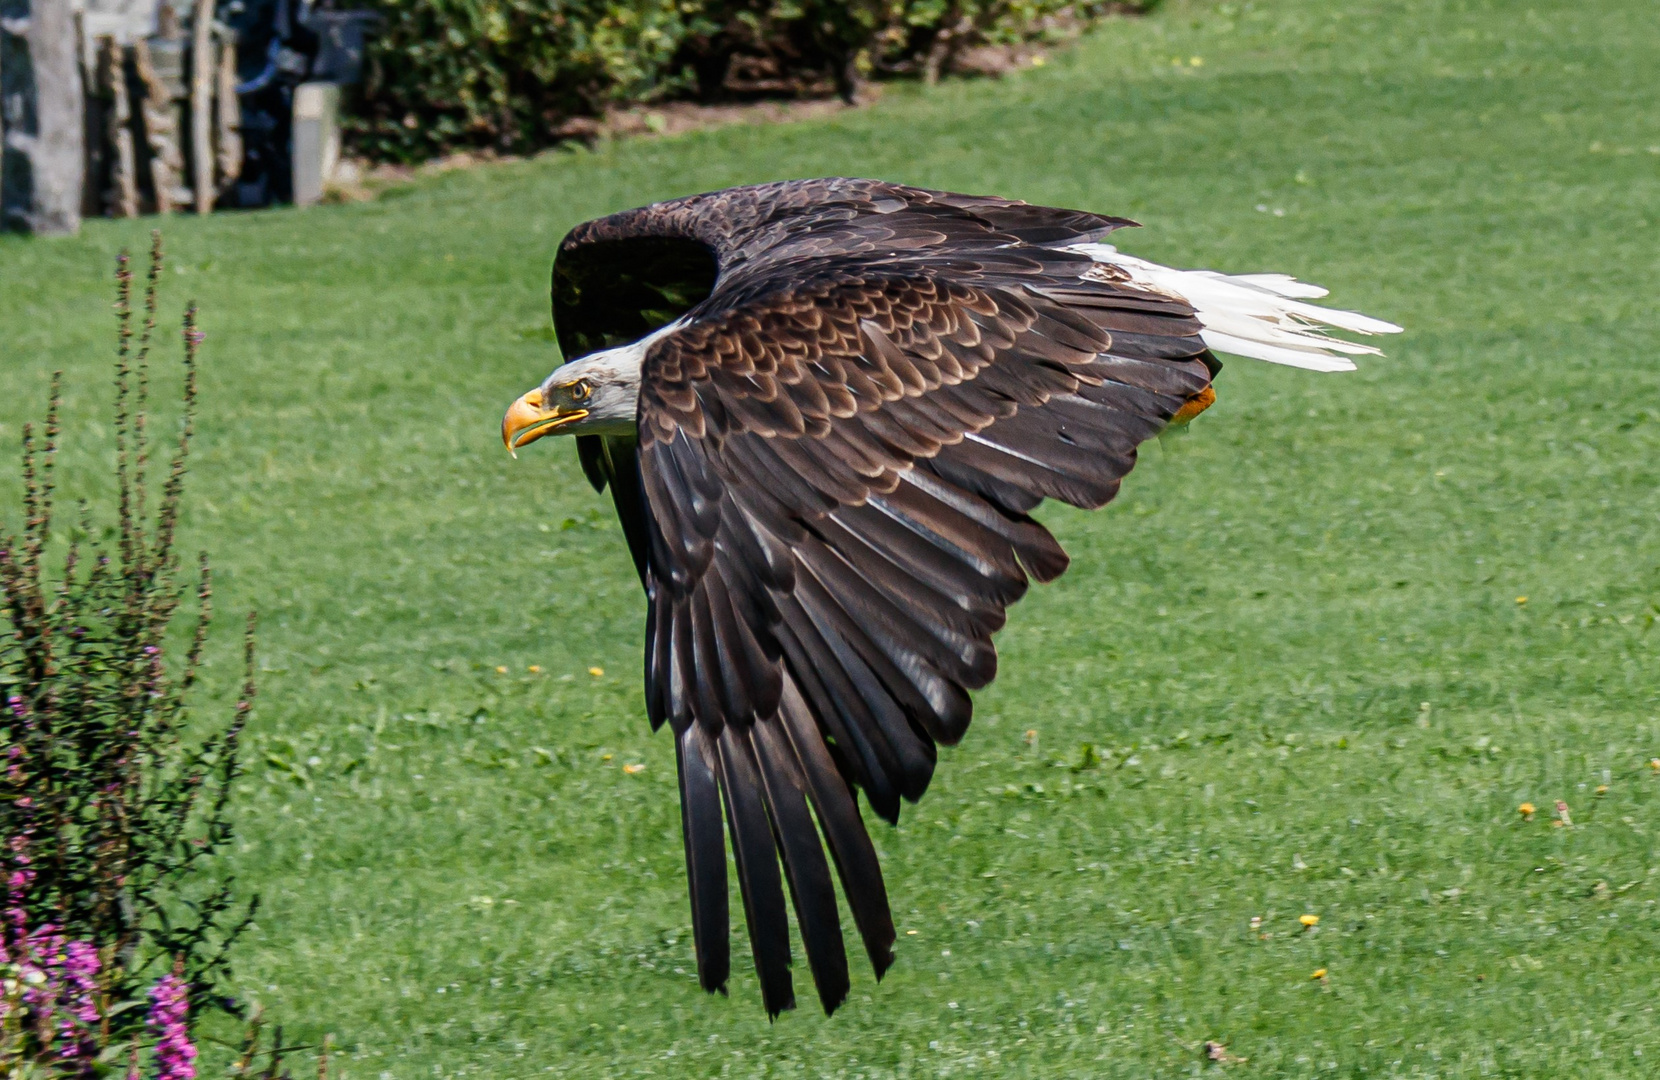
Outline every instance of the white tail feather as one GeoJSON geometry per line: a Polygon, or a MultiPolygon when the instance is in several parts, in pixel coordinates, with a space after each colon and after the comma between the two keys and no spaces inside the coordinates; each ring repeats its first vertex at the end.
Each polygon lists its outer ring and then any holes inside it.
{"type": "Polygon", "coordinates": [[[1328,295],[1329,291],[1320,286],[1299,282],[1288,275],[1268,273],[1270,274],[1233,275],[1232,280],[1287,297],[1300,298],[1319,298],[1328,295]]]}
{"type": "Polygon", "coordinates": [[[1204,328],[1202,339],[1214,351],[1319,371],[1354,371],[1355,364],[1342,355],[1382,355],[1377,347],[1330,337],[1325,326],[1366,335],[1401,332],[1402,327],[1354,312],[1317,306],[1300,301],[1326,296],[1328,291],[1281,274],[1225,275],[1213,271],[1180,271],[1120,253],[1110,244],[1080,244],[1069,249],[1089,255],[1096,262],[1116,266],[1129,274],[1132,283],[1145,289],[1180,299],[1191,305],[1204,328]]]}
{"type": "Polygon", "coordinates": [[[1206,345],[1214,351],[1322,372],[1352,371],[1357,367],[1352,360],[1316,349],[1296,349],[1243,338],[1206,329],[1201,336],[1206,345]]]}

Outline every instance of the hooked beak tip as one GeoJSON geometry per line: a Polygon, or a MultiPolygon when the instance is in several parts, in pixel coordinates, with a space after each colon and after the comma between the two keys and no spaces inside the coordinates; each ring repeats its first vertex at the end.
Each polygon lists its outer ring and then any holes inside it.
{"type": "Polygon", "coordinates": [[[502,436],[504,445],[516,460],[517,449],[550,434],[563,425],[580,420],[588,415],[588,410],[576,409],[565,411],[544,408],[543,392],[538,388],[527,392],[511,405],[504,416],[502,424],[502,436]]]}
{"type": "Polygon", "coordinates": [[[539,388],[530,391],[519,398],[511,405],[503,417],[502,426],[502,437],[504,445],[512,457],[517,458],[517,438],[521,433],[542,419],[544,412],[541,407],[543,398],[539,388]]]}

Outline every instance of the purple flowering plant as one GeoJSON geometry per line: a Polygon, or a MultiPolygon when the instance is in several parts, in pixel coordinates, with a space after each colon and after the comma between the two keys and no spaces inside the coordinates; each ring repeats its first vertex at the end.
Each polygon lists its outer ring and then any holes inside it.
{"type": "Polygon", "coordinates": [[[49,923],[19,937],[8,934],[0,961],[0,1075],[89,1078],[109,1075],[127,1057],[126,1075],[134,1080],[194,1080],[197,1049],[190,1028],[190,988],[180,975],[182,961],[148,988],[142,1031],[124,1042],[113,1039],[112,1020],[140,1002],[112,1003],[103,958],[90,942],[66,939],[56,926],[49,923]],[[141,1066],[146,1043],[152,1068],[146,1073],[141,1066]]]}
{"type": "Polygon", "coordinates": [[[161,978],[149,991],[150,1007],[146,1022],[156,1036],[155,1059],[157,1080],[193,1080],[195,1074],[194,1061],[198,1052],[190,1039],[188,1023],[189,1005],[189,988],[176,971],[161,978]]]}
{"type": "Polygon", "coordinates": [[[187,739],[190,694],[198,681],[212,619],[212,578],[205,553],[186,571],[177,549],[177,530],[197,400],[196,357],[202,339],[193,305],[183,317],[183,388],[176,438],[164,469],[152,461],[149,362],[164,255],[156,235],[138,314],[133,311],[133,275],[125,252],[118,258],[114,414],[117,520],[109,543],[98,542],[84,505],[80,527],[54,533],[60,379],[55,376],[44,426],[23,431],[21,530],[0,526],[0,877],[0,1075],[95,1076],[128,1067],[116,1061],[142,1045],[151,1063],[145,1079],[186,1080],[195,1074],[190,1016],[211,1005],[237,1012],[236,1002],[215,992],[227,977],[228,949],[253,918],[254,904],[242,905],[211,859],[232,837],[228,804],[253,695],[253,621],[247,622],[241,695],[228,722],[199,741],[187,739]]]}

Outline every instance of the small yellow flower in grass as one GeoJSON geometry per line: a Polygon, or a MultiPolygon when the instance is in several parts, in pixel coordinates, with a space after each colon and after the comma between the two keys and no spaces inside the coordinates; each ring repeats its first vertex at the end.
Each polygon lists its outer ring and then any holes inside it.
{"type": "Polygon", "coordinates": [[[532,664],[527,668],[528,672],[532,674],[540,674],[543,670],[541,666],[532,664]]]}
{"type": "Polygon", "coordinates": [[[1605,784],[1598,786],[1595,790],[1595,794],[1599,796],[1606,795],[1609,790],[1609,786],[1605,784]]]}
{"type": "Polygon", "coordinates": [[[1537,810],[1533,803],[1525,801],[1518,806],[1518,812],[1522,815],[1525,820],[1532,820],[1537,810]]]}
{"type": "Polygon", "coordinates": [[[596,666],[588,668],[588,674],[593,677],[598,678],[603,676],[604,672],[603,668],[596,666]]]}
{"type": "Polygon", "coordinates": [[[1519,605],[1525,605],[1528,601],[1528,597],[1524,595],[1515,597],[1515,603],[1519,605]]]}
{"type": "Polygon", "coordinates": [[[1325,980],[1328,974],[1328,970],[1322,967],[1312,972],[1310,978],[1313,980],[1325,980]]]}
{"type": "Polygon", "coordinates": [[[601,760],[605,762],[609,762],[613,759],[614,755],[609,753],[601,755],[601,760]]]}
{"type": "Polygon", "coordinates": [[[1648,763],[1649,767],[1657,773],[1660,773],[1660,757],[1652,758],[1648,763]]]}
{"type": "Polygon", "coordinates": [[[1305,914],[1299,917],[1299,923],[1306,928],[1311,930],[1318,926],[1320,920],[1320,916],[1316,914],[1305,914]]]}
{"type": "Polygon", "coordinates": [[[644,770],[646,766],[640,763],[632,763],[624,765],[622,770],[625,774],[632,775],[638,774],[644,770]]]}
{"type": "Polygon", "coordinates": [[[499,674],[505,674],[508,672],[508,668],[504,665],[498,665],[494,670],[499,674]]]}

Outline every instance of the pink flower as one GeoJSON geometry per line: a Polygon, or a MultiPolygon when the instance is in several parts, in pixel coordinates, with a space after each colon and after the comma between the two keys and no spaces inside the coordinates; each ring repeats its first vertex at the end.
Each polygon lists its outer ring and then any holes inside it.
{"type": "Polygon", "coordinates": [[[28,1014],[47,1054],[52,1055],[56,1036],[62,1034],[70,1036],[55,1056],[63,1058],[76,1057],[78,1052],[72,1022],[67,1022],[58,1015],[62,994],[62,969],[65,959],[65,940],[55,924],[45,923],[20,939],[17,966],[23,989],[21,1003],[28,1014]]]}
{"type": "Polygon", "coordinates": [[[24,1003],[33,1009],[50,1009],[58,997],[59,971],[63,961],[64,939],[55,924],[45,923],[29,933],[23,941],[19,965],[25,978],[24,1003]],[[29,978],[37,973],[41,979],[29,978]]]}
{"type": "Polygon", "coordinates": [[[65,947],[64,974],[66,983],[73,996],[71,1000],[71,1011],[76,1020],[90,1029],[97,1028],[100,1018],[96,997],[98,988],[97,977],[102,966],[97,950],[90,942],[75,940],[67,943],[65,947]]]}
{"type": "MultiPolygon", "coordinates": [[[[86,941],[65,940],[61,934],[36,932],[31,938],[31,944],[39,943],[36,952],[46,980],[40,988],[43,1000],[31,1006],[43,1019],[47,1030],[51,1030],[53,1016],[60,1045],[56,1056],[63,1061],[95,1057],[97,1052],[96,1035],[100,1019],[97,998],[97,974],[101,965],[96,948],[86,941]]],[[[48,924],[41,931],[53,930],[48,924]]]]}
{"type": "Polygon", "coordinates": [[[151,1004],[146,1023],[160,1036],[155,1053],[157,1067],[156,1080],[194,1080],[197,1049],[190,1040],[188,1026],[188,984],[175,972],[162,977],[149,992],[151,1004]]]}

